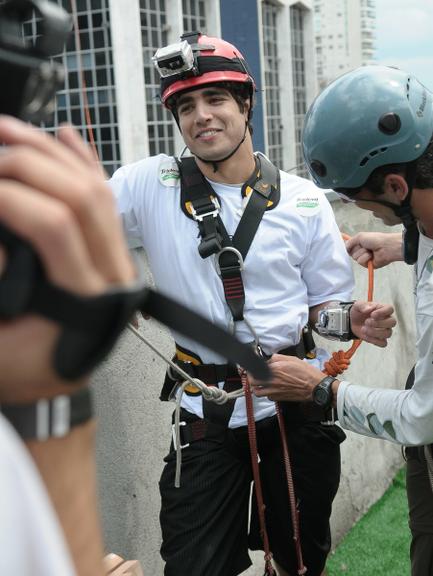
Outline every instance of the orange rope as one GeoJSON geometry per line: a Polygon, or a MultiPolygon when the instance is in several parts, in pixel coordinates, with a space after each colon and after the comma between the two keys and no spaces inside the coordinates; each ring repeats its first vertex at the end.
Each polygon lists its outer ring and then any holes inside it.
{"type": "MultiPolygon", "coordinates": [[[[333,353],[329,361],[326,362],[324,371],[327,375],[336,376],[344,372],[349,366],[352,357],[363,341],[360,339],[354,340],[350,349],[346,351],[340,350],[333,353]]],[[[367,298],[370,303],[373,299],[374,281],[374,271],[373,262],[371,259],[368,263],[368,294],[367,298]]],[[[346,234],[342,234],[343,240],[347,240],[351,238],[346,234]]]]}

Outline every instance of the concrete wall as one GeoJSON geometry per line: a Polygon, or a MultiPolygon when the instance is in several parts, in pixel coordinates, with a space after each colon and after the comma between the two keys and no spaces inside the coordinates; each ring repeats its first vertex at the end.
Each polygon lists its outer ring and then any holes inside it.
{"type": "MultiPolygon", "coordinates": [[[[158,480],[170,439],[170,416],[173,406],[159,401],[158,397],[165,368],[163,362],[131,333],[127,331],[109,360],[95,373],[94,386],[99,424],[97,452],[99,470],[101,507],[107,549],[130,558],[138,558],[142,563],[145,574],[162,574],[163,570],[159,554],[160,535],[158,520],[159,503],[158,480]]],[[[376,273],[375,300],[394,303],[399,324],[386,351],[363,343],[345,376],[359,383],[389,387],[403,386],[407,375],[414,362],[413,344],[415,340],[414,330],[411,269],[402,264],[394,264],[376,273]]],[[[394,445],[348,433],[348,438],[342,446],[342,476],[340,490],[336,498],[332,520],[334,543],[338,541],[352,525],[384,492],[397,469],[403,465],[400,448],[394,445]]],[[[344,207],[337,202],[334,207],[341,230],[352,235],[358,231],[380,228],[373,218],[350,206],[344,207]]],[[[163,351],[171,355],[172,345],[167,333],[153,322],[142,320],[140,329],[163,351]]],[[[367,292],[367,272],[355,264],[357,284],[356,295],[363,300],[367,292]]],[[[250,576],[263,574],[262,554],[254,554],[254,566],[245,573],[250,576]]],[[[316,259],[320,264],[320,253],[316,259]]]]}

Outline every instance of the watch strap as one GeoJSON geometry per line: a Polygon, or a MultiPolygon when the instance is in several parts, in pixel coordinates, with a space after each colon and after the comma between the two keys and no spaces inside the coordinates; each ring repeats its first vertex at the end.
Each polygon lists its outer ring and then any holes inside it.
{"type": "Polygon", "coordinates": [[[336,378],[328,375],[323,378],[316,386],[313,391],[313,402],[318,404],[315,400],[315,391],[320,388],[326,390],[329,396],[329,400],[327,404],[321,406],[326,410],[332,406],[333,393],[332,392],[332,384],[336,378]]]}
{"type": "Polygon", "coordinates": [[[338,303],[344,308],[342,309],[347,310],[348,314],[348,333],[346,337],[346,341],[355,340],[359,339],[359,337],[353,333],[352,329],[351,320],[351,315],[350,317],[351,310],[355,302],[356,301],[349,301],[347,302],[342,302],[338,303]]]}
{"type": "Polygon", "coordinates": [[[73,427],[84,423],[91,419],[93,415],[91,392],[87,386],[71,394],[57,396],[50,399],[40,399],[34,403],[10,405],[6,404],[0,405],[0,411],[13,426],[22,439],[44,441],[50,438],[60,438],[66,436],[73,427]]]}

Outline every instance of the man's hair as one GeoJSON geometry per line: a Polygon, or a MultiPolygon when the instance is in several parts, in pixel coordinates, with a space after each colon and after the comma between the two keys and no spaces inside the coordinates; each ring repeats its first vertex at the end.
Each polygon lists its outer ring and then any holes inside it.
{"type": "MultiPolygon", "coordinates": [[[[212,86],[215,87],[227,90],[232,96],[238,105],[239,109],[242,114],[245,111],[246,101],[250,99],[250,107],[248,119],[248,129],[251,135],[253,134],[253,128],[251,120],[252,118],[253,97],[251,93],[251,89],[249,85],[245,83],[225,81],[223,82],[217,82],[209,84],[197,86],[195,89],[200,89],[212,86]]],[[[177,106],[179,98],[186,92],[193,91],[190,89],[175,94],[168,99],[167,103],[168,107],[176,119],[177,123],[179,123],[178,118],[177,106]]]]}
{"type": "MultiPolygon", "coordinates": [[[[405,176],[407,169],[409,163],[397,163],[395,164],[389,164],[376,168],[370,175],[364,185],[357,188],[336,188],[335,191],[345,193],[349,196],[356,196],[362,189],[367,188],[373,195],[380,195],[384,193],[383,187],[386,176],[390,174],[399,174],[405,176]]],[[[416,171],[414,187],[421,189],[433,188],[433,136],[429,144],[423,153],[416,161],[416,171]]]]}

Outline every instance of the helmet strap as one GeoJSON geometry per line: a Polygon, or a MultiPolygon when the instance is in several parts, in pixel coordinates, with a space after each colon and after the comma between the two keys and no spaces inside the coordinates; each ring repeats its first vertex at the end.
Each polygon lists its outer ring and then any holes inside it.
{"type": "Polygon", "coordinates": [[[399,206],[384,200],[369,200],[369,202],[374,202],[389,207],[402,222],[405,229],[403,235],[403,253],[404,261],[408,264],[415,264],[418,256],[419,232],[417,221],[413,214],[411,203],[412,194],[416,179],[416,174],[417,160],[408,163],[405,178],[408,188],[408,193],[399,206]]]}
{"type": "Polygon", "coordinates": [[[419,229],[415,218],[412,212],[411,201],[413,189],[416,181],[416,176],[417,160],[414,160],[407,165],[406,176],[406,181],[408,188],[408,192],[400,207],[401,217],[405,229],[403,235],[403,253],[404,261],[408,264],[416,264],[418,256],[419,234],[419,229]]]}

